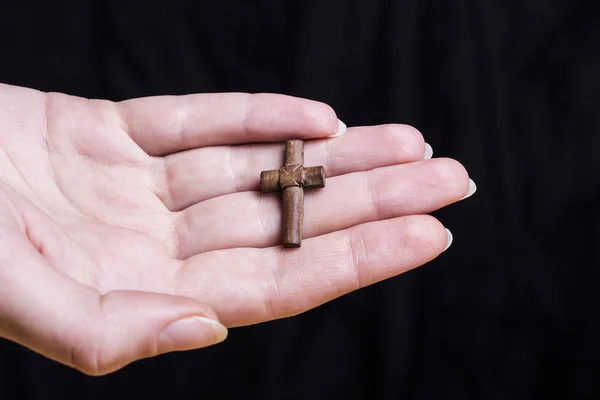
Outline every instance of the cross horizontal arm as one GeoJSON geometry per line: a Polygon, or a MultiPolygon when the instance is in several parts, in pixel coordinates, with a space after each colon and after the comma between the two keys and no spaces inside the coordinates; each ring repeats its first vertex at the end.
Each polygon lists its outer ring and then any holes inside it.
{"type": "Polygon", "coordinates": [[[262,171],[260,178],[260,185],[259,190],[264,193],[276,192],[282,190],[279,183],[280,177],[280,170],[270,170],[268,171],[262,171]]]}
{"type": "Polygon", "coordinates": [[[308,189],[319,188],[325,188],[325,169],[321,165],[317,167],[312,167],[304,168],[304,178],[302,184],[303,187],[308,189]]]}

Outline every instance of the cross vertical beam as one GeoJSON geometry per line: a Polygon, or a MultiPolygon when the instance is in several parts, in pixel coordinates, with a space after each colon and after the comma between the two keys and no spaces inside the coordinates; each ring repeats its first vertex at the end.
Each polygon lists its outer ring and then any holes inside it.
{"type": "Polygon", "coordinates": [[[305,168],[303,165],[304,161],[304,144],[302,140],[286,140],[284,165],[278,170],[262,171],[260,181],[260,191],[265,193],[282,191],[282,245],[287,248],[296,248],[301,246],[303,233],[304,189],[321,188],[325,187],[325,169],[321,166],[305,168]]]}

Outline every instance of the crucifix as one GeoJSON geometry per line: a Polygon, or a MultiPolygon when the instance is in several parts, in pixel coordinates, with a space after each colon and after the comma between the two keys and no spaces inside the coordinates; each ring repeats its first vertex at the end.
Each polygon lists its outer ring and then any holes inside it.
{"type": "Polygon", "coordinates": [[[278,170],[262,171],[260,178],[260,191],[266,193],[282,191],[282,245],[287,248],[296,248],[301,246],[303,231],[304,189],[321,188],[325,187],[325,169],[321,166],[304,168],[304,144],[302,140],[287,140],[285,147],[285,156],[284,165],[278,170]]]}

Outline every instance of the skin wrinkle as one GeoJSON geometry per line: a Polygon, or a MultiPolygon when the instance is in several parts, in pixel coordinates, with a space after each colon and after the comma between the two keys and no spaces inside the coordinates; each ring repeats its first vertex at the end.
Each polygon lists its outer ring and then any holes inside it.
{"type": "Polygon", "coordinates": [[[331,167],[333,163],[331,153],[332,140],[324,140],[321,145],[322,151],[322,160],[324,160],[324,166],[326,169],[326,173],[332,174],[334,172],[331,172],[331,167]]]}
{"type": "Polygon", "coordinates": [[[177,251],[175,254],[175,258],[178,260],[184,260],[188,258],[184,250],[190,247],[191,240],[190,237],[190,224],[189,220],[190,216],[189,208],[179,211],[173,213],[174,217],[173,222],[173,229],[175,233],[176,239],[175,244],[175,248],[177,251]]]}
{"type": "Polygon", "coordinates": [[[172,121],[176,132],[179,132],[179,141],[187,147],[191,141],[187,130],[184,128],[189,117],[189,104],[184,104],[181,108],[177,109],[172,116],[172,121]]]}
{"type": "Polygon", "coordinates": [[[365,173],[367,174],[362,174],[362,184],[365,186],[363,192],[367,194],[366,199],[369,205],[373,212],[373,220],[379,220],[382,213],[381,208],[380,199],[377,195],[375,182],[374,181],[374,174],[365,173]]]}
{"type": "Polygon", "coordinates": [[[187,269],[187,260],[183,260],[178,257],[175,260],[177,264],[176,268],[174,268],[172,283],[172,294],[179,296],[190,296],[191,290],[187,289],[187,283],[185,277],[186,274],[188,274],[187,269]]]}
{"type": "MultiPolygon", "coordinates": [[[[56,168],[51,154],[57,154],[53,149],[51,135],[52,130],[48,122],[45,122],[46,130],[44,137],[48,147],[48,152],[50,171],[52,177],[58,189],[69,204],[77,210],[81,216],[88,218],[96,223],[103,222],[99,216],[86,212],[64,191],[56,172],[56,168]]],[[[74,152],[74,156],[81,157],[81,161],[89,166],[92,174],[97,174],[93,164],[100,160],[100,164],[109,165],[101,157],[99,160],[91,159],[88,157],[82,156],[74,152]]],[[[176,252],[177,240],[171,240],[168,246],[170,255],[176,252]]],[[[44,109],[46,113],[50,112],[52,103],[50,99],[46,97],[44,109]]],[[[145,169],[148,167],[142,163],[138,163],[134,162],[131,166],[135,169],[145,169]]],[[[123,227],[121,228],[144,234],[143,230],[129,227],[123,227]]],[[[105,170],[101,170],[102,175],[114,182],[114,177],[109,176],[105,170]]],[[[93,189],[94,193],[99,189],[94,184],[93,189]]],[[[44,120],[49,121],[49,115],[46,114],[44,120]]],[[[94,130],[96,132],[102,127],[98,127],[94,130]]],[[[173,224],[170,229],[174,230],[173,224]]],[[[118,120],[122,122],[120,116],[118,120]]],[[[161,240],[159,243],[164,244],[161,240]]],[[[74,238],[68,237],[72,240],[74,238]]]]}
{"type": "MultiPolygon", "coordinates": [[[[66,231],[60,228],[57,222],[51,218],[42,209],[36,208],[34,204],[34,209],[20,214],[23,222],[23,231],[30,242],[45,259],[49,265],[59,272],[65,272],[65,265],[58,265],[54,256],[58,253],[60,259],[60,250],[56,250],[52,245],[57,241],[61,242],[65,239],[69,245],[77,246],[72,236],[66,231]],[[57,229],[60,239],[57,239],[55,235],[45,241],[37,228],[34,233],[31,227],[35,225],[43,231],[53,234],[57,229]],[[45,216],[50,221],[42,221],[45,216]],[[42,219],[36,213],[43,215],[42,219]],[[48,225],[53,226],[47,230],[48,225]],[[50,240],[50,246],[48,243],[50,240]]],[[[76,271],[85,273],[86,277],[83,281],[70,274],[66,274],[72,279],[80,283],[94,282],[90,272],[81,266],[85,263],[81,263],[76,271]]]]}
{"type": "MultiPolygon", "coordinates": [[[[252,169],[253,160],[252,153],[253,153],[251,148],[245,148],[243,152],[242,151],[243,156],[237,159],[237,163],[242,165],[242,167],[234,168],[234,170],[243,171],[237,175],[235,187],[236,192],[243,191],[252,191],[257,189],[256,184],[251,186],[247,185],[245,186],[243,182],[246,178],[244,175],[247,175],[252,169]]],[[[259,174],[253,174],[257,179],[256,183],[260,182],[259,181],[259,174]]],[[[233,155],[232,149],[229,154],[233,155]]]]}
{"type": "MultiPolygon", "coordinates": [[[[99,136],[110,137],[115,136],[120,140],[119,145],[125,146],[129,151],[129,147],[135,148],[135,153],[129,154],[120,154],[125,159],[115,160],[104,156],[108,153],[113,149],[104,149],[104,153],[98,154],[101,149],[103,144],[110,143],[103,140],[96,141],[96,151],[91,154],[81,154],[81,143],[78,143],[76,153],[96,163],[106,166],[112,166],[117,165],[145,171],[152,166],[152,161],[153,157],[147,154],[133,139],[125,129],[129,129],[127,125],[115,111],[113,105],[109,108],[105,107],[100,108],[99,116],[101,121],[93,130],[89,138],[94,140],[99,136]]],[[[107,104],[105,101],[97,101],[103,106],[107,104]]]]}
{"type": "Polygon", "coordinates": [[[178,216],[175,223],[177,234],[178,241],[176,246],[179,251],[177,254],[177,259],[182,260],[187,259],[190,255],[185,255],[185,251],[183,254],[181,248],[185,249],[189,248],[191,244],[190,231],[190,208],[188,208],[176,213],[178,216]]]}
{"type": "Polygon", "coordinates": [[[167,247],[171,250],[167,252],[171,255],[171,257],[178,260],[180,256],[181,252],[181,246],[177,229],[177,223],[179,218],[177,213],[170,212],[170,214],[172,221],[169,225],[171,233],[170,235],[171,239],[171,245],[167,247]]]}
{"type": "MultiPolygon", "coordinates": [[[[278,297],[272,297],[269,301],[273,303],[271,309],[273,313],[272,317],[276,319],[299,314],[299,312],[296,306],[288,307],[289,311],[285,312],[283,310],[279,311],[275,304],[279,301],[285,304],[287,299],[280,296],[286,292],[282,290],[282,278],[281,271],[285,271],[288,275],[290,270],[295,273],[300,267],[297,253],[288,251],[279,247],[272,247],[260,251],[271,252],[272,265],[273,271],[269,276],[278,277],[277,288],[278,297]]],[[[302,281],[297,283],[302,286],[302,281]]],[[[272,291],[267,294],[272,294],[272,291]]]]}
{"type": "MultiPolygon", "coordinates": [[[[89,213],[83,211],[79,205],[75,206],[81,209],[85,216],[89,218],[98,223],[107,224],[107,221],[101,216],[96,213],[89,214],[89,213]]],[[[98,192],[99,192],[97,185],[92,185],[91,187],[94,198],[95,204],[100,204],[98,192]]],[[[96,177],[97,175],[96,170],[92,167],[90,172],[91,172],[93,179],[90,181],[97,181],[96,177]]],[[[92,208],[97,209],[97,206],[92,208]]]]}
{"type": "Polygon", "coordinates": [[[276,304],[282,298],[281,281],[281,276],[279,272],[281,268],[281,264],[278,250],[272,252],[271,272],[267,281],[267,287],[265,301],[266,316],[270,319],[274,319],[278,316],[276,304]]]}
{"type": "Polygon", "coordinates": [[[227,150],[227,161],[229,164],[229,173],[232,178],[233,186],[233,192],[238,192],[243,191],[247,188],[244,188],[243,183],[245,176],[245,172],[251,169],[250,160],[250,155],[248,151],[244,149],[244,151],[239,152],[240,156],[234,158],[234,148],[236,147],[232,147],[227,150]],[[237,170],[239,173],[235,174],[237,170]]]}
{"type": "Polygon", "coordinates": [[[131,131],[130,127],[125,118],[123,118],[122,113],[122,109],[119,103],[109,102],[112,106],[113,110],[116,115],[118,120],[120,123],[120,129],[124,131],[129,137],[133,139],[131,135],[131,131]]]}
{"type": "MultiPolygon", "coordinates": [[[[71,341],[67,341],[68,347],[68,357],[70,364],[93,375],[101,372],[101,366],[107,364],[102,364],[102,345],[101,343],[102,337],[95,334],[98,331],[95,329],[87,328],[88,335],[85,335],[88,339],[84,345],[80,346],[77,342],[71,341]]],[[[98,316],[103,316],[103,311],[106,295],[102,295],[96,292],[95,299],[92,303],[95,310],[94,314],[98,316]]],[[[90,318],[91,321],[96,321],[96,318],[90,318]]]]}
{"type": "Polygon", "coordinates": [[[348,232],[344,241],[345,247],[344,251],[352,256],[347,258],[353,262],[349,266],[354,278],[355,286],[352,290],[357,290],[363,287],[365,283],[362,277],[361,270],[362,270],[361,265],[368,265],[368,254],[365,241],[360,231],[356,231],[355,229],[350,229],[348,232]],[[364,263],[360,261],[365,260],[364,263]]]}
{"type": "MultiPolygon", "coordinates": [[[[71,275],[69,275],[72,279],[81,284],[85,284],[91,288],[96,288],[100,287],[100,282],[96,274],[92,273],[96,270],[93,268],[81,268],[77,269],[81,276],[85,275],[85,278],[77,279],[71,275]]],[[[66,238],[71,245],[82,253],[84,253],[82,249],[79,246],[72,234],[67,231],[61,229],[66,238]]],[[[85,259],[86,263],[97,268],[98,267],[88,256],[82,255],[85,259]]],[[[58,266],[53,266],[58,270],[61,268],[58,266]]]]}
{"type": "Polygon", "coordinates": [[[36,240],[35,236],[32,231],[31,226],[31,225],[26,219],[25,228],[25,235],[27,239],[39,254],[43,256],[46,260],[48,260],[48,264],[52,265],[53,264],[47,259],[50,258],[48,253],[44,251],[45,245],[42,241],[40,241],[36,240]]]}
{"type": "Polygon", "coordinates": [[[151,174],[151,181],[154,182],[154,189],[152,192],[161,203],[170,211],[172,211],[170,206],[172,201],[172,195],[170,181],[167,177],[168,175],[167,169],[168,167],[168,157],[157,157],[151,156],[152,161],[151,174]]]}
{"type": "Polygon", "coordinates": [[[13,158],[7,148],[3,148],[3,152],[15,171],[19,176],[22,181],[27,187],[32,194],[39,198],[39,196],[30,184],[21,171],[17,166],[13,158]]]}
{"type": "MultiPolygon", "coordinates": [[[[43,209],[43,205],[40,200],[40,196],[35,192],[33,188],[17,166],[13,158],[10,154],[5,148],[7,146],[0,146],[0,150],[6,157],[19,177],[25,185],[26,188],[29,189],[29,192],[34,195],[36,199],[31,201],[39,207],[43,209]]],[[[21,191],[17,189],[12,185],[4,180],[0,178],[0,182],[4,182],[5,185],[21,195],[25,196],[21,191]]]]}
{"type": "Polygon", "coordinates": [[[44,106],[44,135],[47,146],[48,164],[50,168],[50,175],[57,188],[69,205],[77,211],[81,216],[85,216],[85,214],[81,208],[76,204],[72,200],[63,189],[59,181],[53,161],[53,156],[58,154],[55,150],[53,144],[51,124],[49,124],[52,101],[49,93],[45,95],[44,106]]]}
{"type": "MultiPolygon", "coordinates": [[[[96,176],[98,172],[107,179],[112,182],[117,182],[107,169],[101,169],[97,172],[96,164],[108,167],[114,166],[119,167],[130,168],[151,174],[153,164],[150,158],[148,163],[144,160],[133,159],[125,165],[118,163],[108,162],[102,157],[90,157],[86,155],[82,155],[75,151],[73,155],[80,158],[82,162],[88,166],[91,173],[96,176]]],[[[55,166],[52,161],[52,157],[49,157],[52,176],[57,187],[61,193],[72,207],[74,207],[80,214],[96,222],[106,222],[97,213],[85,211],[63,188],[57,175],[55,166]]],[[[96,203],[102,203],[98,197],[98,191],[101,190],[96,184],[92,186],[93,193],[96,193],[96,203]]],[[[117,115],[120,127],[124,125],[127,126],[122,119],[117,113],[114,106],[109,110],[117,115]]],[[[93,132],[97,133],[105,126],[112,126],[114,123],[106,123],[95,128],[93,132]]],[[[140,229],[126,227],[128,229],[142,233],[144,232],[140,229]]],[[[134,187],[141,187],[141,189],[146,190],[146,185],[134,185],[134,187]]],[[[173,253],[173,241],[172,239],[170,247],[170,253],[173,253]]],[[[151,176],[150,181],[156,183],[155,179],[151,176]]],[[[47,103],[46,109],[50,110],[51,106],[47,103]]],[[[141,150],[133,140],[131,143],[141,150]]],[[[151,189],[147,190],[155,196],[151,189]]],[[[119,132],[126,132],[119,129],[119,132]]],[[[52,131],[48,128],[48,132],[52,131]]],[[[46,136],[50,137],[50,133],[46,136]]]]}
{"type": "MultiPolygon", "coordinates": [[[[110,274],[104,276],[105,278],[108,276],[113,277],[122,273],[124,271],[114,271],[110,269],[114,266],[112,260],[109,260],[110,262],[103,261],[101,254],[99,253],[88,261],[96,268],[89,268],[90,274],[92,285],[100,293],[104,294],[108,293],[113,289],[101,278],[105,274],[110,274]],[[111,276],[112,272],[116,273],[111,276]]],[[[147,241],[157,243],[151,247],[163,247],[164,243],[152,236],[131,228],[110,226],[110,229],[117,229],[122,232],[125,231],[130,234],[134,234],[134,237],[143,236],[147,241]]],[[[131,271],[136,274],[141,278],[138,282],[139,286],[138,290],[151,290],[156,291],[156,286],[148,286],[145,277],[146,272],[143,270],[135,270],[131,271]]],[[[166,264],[162,272],[168,271],[169,264],[166,264]]],[[[131,240],[132,235],[127,235],[126,240],[131,240]]],[[[113,248],[109,246],[108,250],[111,251],[113,248]]],[[[121,234],[120,237],[125,236],[121,234]]],[[[160,287],[162,291],[162,284],[160,287]]]]}
{"type": "Polygon", "coordinates": [[[161,193],[166,192],[162,188],[170,186],[164,177],[165,177],[165,173],[157,172],[157,169],[160,170],[165,168],[165,158],[160,158],[151,156],[151,162],[149,168],[149,178],[152,188],[148,189],[148,192],[163,206],[165,211],[170,212],[172,211],[164,200],[164,194],[161,198],[161,193]]]}
{"type": "MultiPolygon", "coordinates": [[[[268,194],[257,193],[256,196],[258,196],[259,200],[256,204],[258,204],[258,213],[262,231],[262,237],[270,238],[273,234],[272,229],[269,228],[274,225],[273,220],[277,218],[274,213],[270,212],[270,208],[272,208],[272,202],[281,202],[273,196],[269,196],[268,194]]],[[[280,231],[275,232],[279,235],[280,231]]]]}
{"type": "Polygon", "coordinates": [[[247,138],[251,138],[251,135],[249,131],[249,123],[251,111],[251,105],[250,103],[256,98],[252,95],[245,95],[244,113],[242,118],[241,129],[243,133],[243,136],[247,138]]]}
{"type": "Polygon", "coordinates": [[[231,147],[226,153],[226,159],[227,173],[229,176],[229,181],[233,183],[233,191],[238,192],[239,190],[238,183],[240,179],[239,175],[235,173],[236,167],[239,160],[233,160],[232,156],[232,152],[231,147]]]}
{"type": "Polygon", "coordinates": [[[49,153],[51,145],[49,141],[48,125],[49,105],[49,94],[42,94],[43,98],[43,122],[42,133],[43,143],[45,150],[49,153]]]}
{"type": "Polygon", "coordinates": [[[69,205],[77,211],[81,215],[79,216],[84,216],[89,217],[67,194],[63,189],[61,185],[58,177],[56,173],[56,169],[52,161],[53,157],[49,154],[49,160],[50,172],[52,179],[55,184],[57,188],[69,205]]]}
{"type": "Polygon", "coordinates": [[[171,182],[172,181],[171,176],[173,167],[171,162],[172,158],[170,156],[166,156],[162,158],[163,170],[163,177],[164,183],[166,200],[162,202],[166,204],[167,208],[171,211],[175,211],[175,205],[177,202],[177,197],[175,192],[172,187],[171,182]]]}
{"type": "Polygon", "coordinates": [[[12,219],[10,214],[8,217],[9,221],[14,220],[17,228],[24,232],[26,228],[24,218],[20,210],[16,205],[9,194],[5,190],[9,190],[16,191],[10,187],[11,186],[4,184],[0,179],[0,203],[7,206],[11,215],[12,213],[12,219]],[[8,189],[6,187],[4,186],[8,186],[8,189]]]}
{"type": "MultiPolygon", "coordinates": [[[[118,178],[121,174],[119,171],[116,178],[114,173],[106,169],[100,169],[98,173],[102,175],[106,179],[105,182],[121,184],[127,187],[127,189],[139,189],[146,193],[146,192],[152,196],[158,198],[152,189],[148,188],[146,184],[138,184],[142,179],[137,179],[133,182],[119,182],[118,178]]],[[[94,165],[89,165],[90,169],[95,170],[94,165]]],[[[155,183],[154,179],[150,179],[151,183],[155,183]]],[[[164,206],[161,200],[160,205],[164,206]]],[[[102,191],[102,188],[96,189],[102,191]]],[[[109,203],[108,205],[113,206],[109,203]]],[[[122,168],[127,168],[126,166],[122,168]]]]}

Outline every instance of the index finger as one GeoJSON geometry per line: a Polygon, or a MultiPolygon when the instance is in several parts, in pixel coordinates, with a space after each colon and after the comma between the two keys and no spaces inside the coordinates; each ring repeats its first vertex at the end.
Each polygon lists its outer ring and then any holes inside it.
{"type": "Polygon", "coordinates": [[[345,125],[339,121],[333,109],[325,103],[284,95],[270,94],[221,93],[219,94],[196,94],[177,96],[163,96],[149,97],[127,100],[116,104],[117,110],[130,135],[137,144],[150,155],[163,155],[189,149],[210,146],[275,141],[279,142],[289,139],[307,139],[337,136],[344,133],[346,129],[345,125]]]}

